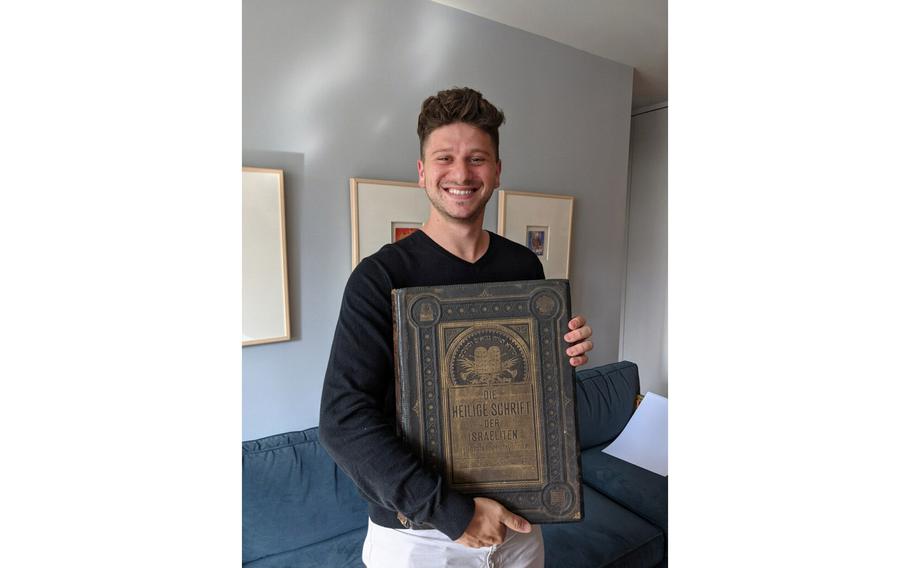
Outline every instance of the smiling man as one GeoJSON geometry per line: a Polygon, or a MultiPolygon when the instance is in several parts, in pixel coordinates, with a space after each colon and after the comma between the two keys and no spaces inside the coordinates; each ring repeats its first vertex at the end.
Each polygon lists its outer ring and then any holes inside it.
{"type": "MultiPolygon", "coordinates": [[[[351,274],[346,287],[325,378],[320,417],[320,437],[324,447],[352,479],[369,502],[369,528],[361,557],[368,568],[468,566],[497,566],[542,568],[545,562],[540,530],[492,499],[467,497],[447,487],[442,477],[425,469],[396,434],[391,290],[396,288],[541,279],[545,277],[540,261],[530,249],[482,229],[484,208],[500,182],[501,167],[498,129],[504,120],[503,113],[471,88],[455,88],[425,99],[418,120],[420,155],[417,165],[419,180],[432,205],[427,221],[418,231],[364,259],[351,274]]],[[[588,362],[585,353],[592,348],[590,328],[580,316],[570,320],[565,340],[573,344],[565,353],[574,367],[588,362]]]]}

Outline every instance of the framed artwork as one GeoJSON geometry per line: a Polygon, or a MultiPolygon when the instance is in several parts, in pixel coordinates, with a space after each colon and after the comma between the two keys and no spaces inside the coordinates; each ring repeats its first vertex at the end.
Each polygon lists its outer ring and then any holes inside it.
{"type": "Polygon", "coordinates": [[[352,244],[351,266],[353,270],[362,259],[378,251],[382,246],[402,239],[419,229],[429,216],[429,202],[424,191],[417,183],[356,178],[350,178],[350,185],[352,244]]]}
{"type": "Polygon", "coordinates": [[[545,194],[500,190],[498,205],[499,212],[497,233],[515,242],[525,245],[539,257],[543,265],[546,278],[568,278],[571,246],[572,218],[574,197],[565,195],[545,194]]]}
{"type": "Polygon", "coordinates": [[[396,242],[408,236],[419,229],[422,225],[422,223],[406,222],[392,222],[392,238],[391,242],[396,242]]]}
{"type": "Polygon", "coordinates": [[[242,345],[246,346],[290,340],[290,331],[287,275],[284,182],[282,170],[249,167],[242,167],[242,345]]]}

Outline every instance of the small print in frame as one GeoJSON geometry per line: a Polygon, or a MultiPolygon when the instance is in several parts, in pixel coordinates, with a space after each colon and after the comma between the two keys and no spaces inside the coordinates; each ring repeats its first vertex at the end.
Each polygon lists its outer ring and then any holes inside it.
{"type": "Polygon", "coordinates": [[[527,229],[527,240],[526,238],[527,247],[533,251],[537,256],[545,256],[546,252],[547,228],[538,226],[529,226],[527,229]]]}
{"type": "Polygon", "coordinates": [[[421,227],[422,223],[416,222],[392,222],[392,241],[393,243],[403,239],[415,232],[421,227]]]}
{"type": "Polygon", "coordinates": [[[565,195],[532,193],[506,190],[499,190],[499,209],[497,232],[513,242],[525,245],[539,257],[547,279],[569,279],[569,259],[571,250],[572,216],[574,197],[565,195]]]}

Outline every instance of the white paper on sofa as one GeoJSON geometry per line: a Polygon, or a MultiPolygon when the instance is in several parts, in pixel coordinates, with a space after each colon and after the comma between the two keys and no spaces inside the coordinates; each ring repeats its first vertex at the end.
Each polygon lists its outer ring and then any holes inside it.
{"type": "Polygon", "coordinates": [[[612,443],[602,450],[603,452],[663,476],[668,475],[668,400],[663,396],[648,392],[621,433],[612,443]]]}

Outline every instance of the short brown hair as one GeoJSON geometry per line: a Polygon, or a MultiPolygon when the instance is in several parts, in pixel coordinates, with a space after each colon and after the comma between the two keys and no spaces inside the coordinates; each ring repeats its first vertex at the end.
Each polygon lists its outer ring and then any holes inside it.
{"type": "Polygon", "coordinates": [[[505,119],[503,112],[485,99],[481,93],[466,87],[460,88],[456,87],[448,90],[440,91],[434,96],[428,97],[423,103],[418,120],[417,131],[420,143],[420,154],[423,159],[425,141],[435,129],[449,124],[461,122],[475,126],[490,135],[495,151],[497,161],[499,157],[499,142],[498,127],[504,123],[505,119]]]}

